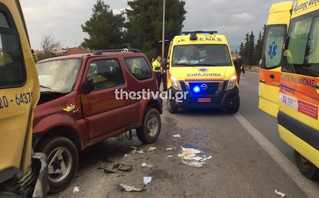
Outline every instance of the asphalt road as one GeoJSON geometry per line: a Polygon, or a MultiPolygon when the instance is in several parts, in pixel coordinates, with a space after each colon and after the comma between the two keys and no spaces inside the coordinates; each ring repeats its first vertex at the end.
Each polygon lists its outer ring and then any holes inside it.
{"type": "Polygon", "coordinates": [[[274,192],[277,190],[285,194],[287,198],[319,197],[319,182],[313,182],[303,177],[296,168],[293,150],[279,138],[276,123],[276,119],[266,114],[258,109],[258,74],[247,72],[245,77],[240,80],[240,94],[241,104],[239,112],[235,114],[229,114],[222,111],[214,110],[205,111],[199,110],[183,110],[177,114],[169,114],[165,106],[162,118],[162,129],[161,134],[157,142],[151,145],[142,145],[135,136],[132,140],[127,140],[123,137],[109,139],[82,152],[80,158],[80,166],[77,176],[70,186],[60,193],[54,194],[49,197],[183,197],[263,197],[281,197],[274,192]],[[178,155],[181,151],[181,146],[192,145],[197,147],[205,156],[212,156],[201,168],[190,167],[182,163],[178,155]],[[111,173],[104,173],[104,168],[109,166],[113,163],[122,163],[133,166],[133,170],[129,172],[111,173]],[[124,184],[143,188],[143,176],[152,176],[152,181],[140,192],[125,192],[116,185],[124,184]],[[147,151],[151,146],[157,149],[150,152],[132,154],[132,146],[138,147],[137,150],[147,151]],[[74,194],[72,192],[76,184],[79,188],[79,192],[74,194]],[[140,166],[144,163],[154,166],[150,168],[140,166]],[[181,134],[179,138],[172,137],[175,134],[181,134]],[[165,150],[172,147],[171,151],[165,150]],[[168,158],[168,154],[174,157],[168,158]],[[127,158],[123,156],[129,154],[127,158]]]}

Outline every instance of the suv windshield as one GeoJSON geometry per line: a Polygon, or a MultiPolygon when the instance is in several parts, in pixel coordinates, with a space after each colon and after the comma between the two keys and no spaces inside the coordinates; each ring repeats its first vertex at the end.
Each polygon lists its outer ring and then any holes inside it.
{"type": "Polygon", "coordinates": [[[232,66],[231,61],[228,49],[226,45],[208,44],[206,45],[183,45],[175,46],[173,52],[173,66],[232,66]]]}
{"type": "Polygon", "coordinates": [[[37,68],[39,77],[40,85],[42,88],[46,88],[56,92],[68,93],[72,91],[76,81],[77,77],[82,61],[82,59],[67,59],[63,60],[56,60],[39,63],[37,63],[37,68]]]}

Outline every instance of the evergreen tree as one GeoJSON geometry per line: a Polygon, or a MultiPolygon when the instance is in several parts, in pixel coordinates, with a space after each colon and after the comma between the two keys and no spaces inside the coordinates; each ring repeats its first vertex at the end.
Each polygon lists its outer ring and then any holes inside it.
{"type": "MultiPolygon", "coordinates": [[[[127,35],[126,39],[130,44],[131,47],[140,49],[150,58],[160,54],[162,44],[158,41],[162,41],[162,20],[163,4],[163,0],[133,0],[128,2],[129,7],[131,8],[126,10],[128,21],[126,24],[127,31],[127,35]]],[[[184,10],[185,2],[180,0],[166,0],[165,32],[165,39],[170,39],[181,32],[185,18],[186,11],[184,10]]],[[[168,41],[165,45],[167,51],[168,47],[168,41]]]]}
{"type": "Polygon", "coordinates": [[[98,0],[92,9],[93,13],[90,19],[86,21],[84,25],[81,25],[83,32],[89,33],[89,39],[85,38],[83,42],[82,41],[82,46],[87,48],[94,49],[103,49],[116,48],[120,48],[124,47],[123,43],[124,29],[123,30],[125,19],[122,14],[118,15],[114,15],[109,5],[105,4],[103,0],[98,0]]]}
{"type": "Polygon", "coordinates": [[[252,30],[249,36],[248,46],[249,46],[247,51],[248,53],[248,65],[253,65],[255,64],[254,53],[255,45],[254,40],[255,42],[255,37],[253,32],[252,30]]]}
{"type": "Polygon", "coordinates": [[[258,64],[260,59],[261,59],[262,55],[263,43],[263,37],[261,32],[259,32],[258,40],[257,41],[255,46],[254,59],[255,64],[258,64]]]}

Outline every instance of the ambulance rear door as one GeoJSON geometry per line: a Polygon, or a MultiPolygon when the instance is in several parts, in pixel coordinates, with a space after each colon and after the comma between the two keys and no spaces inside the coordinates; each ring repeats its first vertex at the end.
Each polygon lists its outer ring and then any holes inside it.
{"type": "Polygon", "coordinates": [[[260,70],[258,96],[259,94],[259,108],[265,112],[271,115],[276,117],[278,112],[279,91],[280,85],[280,79],[282,60],[282,54],[291,15],[293,4],[291,1],[289,1],[273,4],[270,10],[265,34],[262,57],[262,62],[260,70]]]}

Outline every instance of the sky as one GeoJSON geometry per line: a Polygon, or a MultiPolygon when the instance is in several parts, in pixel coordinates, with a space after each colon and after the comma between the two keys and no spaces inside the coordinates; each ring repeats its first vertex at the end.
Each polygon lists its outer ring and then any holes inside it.
{"type": "MultiPolygon", "coordinates": [[[[185,0],[186,19],[183,23],[183,31],[204,30],[209,31],[216,30],[221,34],[225,35],[232,50],[237,50],[241,42],[244,42],[245,34],[254,30],[255,37],[258,37],[259,31],[262,31],[263,25],[267,23],[268,13],[270,8],[273,3],[281,2],[286,0],[195,0],[185,0]]],[[[88,34],[82,32],[81,25],[91,18],[93,5],[96,3],[96,0],[20,0],[27,26],[32,48],[36,50],[40,48],[40,44],[43,36],[52,35],[57,41],[61,41],[62,47],[76,47],[80,45],[84,38],[88,38],[88,34]]],[[[128,8],[127,0],[104,0],[107,3],[116,15],[122,10],[128,8]]]]}

